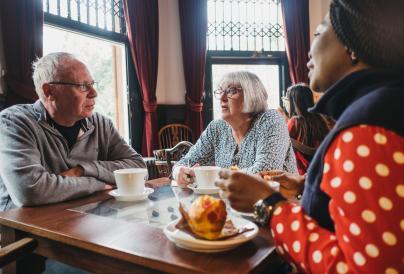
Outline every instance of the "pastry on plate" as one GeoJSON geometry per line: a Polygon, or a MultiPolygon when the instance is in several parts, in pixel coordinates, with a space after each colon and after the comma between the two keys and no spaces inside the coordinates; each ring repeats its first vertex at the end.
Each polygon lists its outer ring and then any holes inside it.
{"type": "Polygon", "coordinates": [[[234,226],[233,221],[227,218],[227,213],[225,204],[223,200],[212,197],[213,196],[204,195],[195,200],[188,211],[185,210],[181,204],[180,205],[179,209],[182,216],[181,220],[176,224],[176,228],[191,235],[196,238],[208,240],[224,240],[254,229],[251,227],[244,227],[238,228],[234,226]]]}
{"type": "Polygon", "coordinates": [[[180,205],[180,211],[183,217],[187,223],[192,232],[202,238],[213,240],[219,238],[222,230],[225,224],[227,216],[226,206],[223,200],[206,195],[201,196],[193,202],[188,212],[180,205]]]}

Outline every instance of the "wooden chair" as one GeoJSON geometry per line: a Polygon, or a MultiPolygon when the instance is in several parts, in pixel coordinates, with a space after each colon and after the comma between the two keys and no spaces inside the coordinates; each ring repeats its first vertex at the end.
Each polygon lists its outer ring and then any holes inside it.
{"type": "Polygon", "coordinates": [[[174,165],[174,161],[177,161],[181,159],[189,150],[193,145],[191,142],[186,141],[182,141],[173,147],[173,148],[164,150],[166,151],[167,162],[170,173],[171,173],[173,165],[174,165]]]}
{"type": "MultiPolygon", "coordinates": [[[[149,171],[152,169],[148,166],[149,175],[149,180],[163,177],[167,177],[167,178],[171,176],[172,168],[176,161],[180,160],[189,150],[193,144],[187,141],[181,141],[172,148],[167,149],[163,149],[153,150],[154,158],[152,163],[153,167],[153,172],[149,171]]],[[[148,164],[151,164],[150,160],[148,164]]]]}
{"type": "Polygon", "coordinates": [[[146,165],[146,167],[148,171],[148,180],[152,180],[161,177],[160,175],[159,177],[159,173],[156,165],[155,158],[149,157],[145,157],[147,158],[143,158],[144,161],[146,165]]]}
{"type": "Polygon", "coordinates": [[[0,267],[2,267],[29,254],[37,247],[37,242],[35,239],[29,238],[23,238],[19,240],[6,246],[0,248],[0,267]]]}
{"type": "Polygon", "coordinates": [[[181,124],[170,124],[161,128],[158,133],[159,143],[160,148],[163,149],[172,148],[177,144],[182,141],[186,141],[191,142],[193,141],[193,134],[191,128],[185,125],[181,124]]]}

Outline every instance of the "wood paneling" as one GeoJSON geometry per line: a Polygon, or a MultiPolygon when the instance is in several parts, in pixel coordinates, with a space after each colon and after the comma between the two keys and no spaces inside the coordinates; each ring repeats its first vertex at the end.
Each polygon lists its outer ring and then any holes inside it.
{"type": "Polygon", "coordinates": [[[185,114],[186,106],[185,104],[183,105],[158,105],[157,111],[158,119],[158,128],[160,129],[164,126],[168,124],[185,124],[185,114]]]}

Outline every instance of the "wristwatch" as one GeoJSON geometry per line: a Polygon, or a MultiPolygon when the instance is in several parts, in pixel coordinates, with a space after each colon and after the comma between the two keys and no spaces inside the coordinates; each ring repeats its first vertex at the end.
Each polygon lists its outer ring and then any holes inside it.
{"type": "Polygon", "coordinates": [[[261,226],[266,226],[268,225],[276,204],[281,201],[285,201],[286,199],[278,192],[274,192],[274,193],[267,197],[267,198],[257,201],[254,205],[254,218],[256,223],[261,226]]]}

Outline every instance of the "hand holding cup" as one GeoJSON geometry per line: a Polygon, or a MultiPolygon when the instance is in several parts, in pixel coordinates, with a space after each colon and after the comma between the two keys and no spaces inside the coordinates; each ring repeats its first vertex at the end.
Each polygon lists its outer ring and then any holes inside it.
{"type": "Polygon", "coordinates": [[[192,168],[191,167],[181,166],[180,168],[179,166],[179,171],[177,176],[177,180],[178,186],[183,187],[185,187],[195,181],[195,174],[192,168]]]}
{"type": "Polygon", "coordinates": [[[304,185],[305,177],[303,176],[292,174],[284,171],[276,170],[271,171],[265,171],[260,173],[261,177],[265,179],[265,180],[277,182],[280,184],[279,191],[283,196],[289,199],[294,198],[302,192],[304,185]]]}

